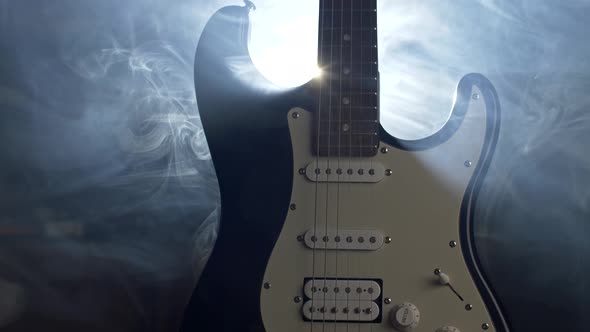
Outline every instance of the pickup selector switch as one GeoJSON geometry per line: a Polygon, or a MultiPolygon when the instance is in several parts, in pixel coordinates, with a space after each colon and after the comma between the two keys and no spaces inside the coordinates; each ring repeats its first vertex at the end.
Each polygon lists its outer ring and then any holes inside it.
{"type": "Polygon", "coordinates": [[[420,313],[418,309],[414,304],[406,302],[395,306],[390,313],[390,320],[394,327],[398,330],[403,332],[407,332],[417,327],[420,319],[420,313]]]}
{"type": "Polygon", "coordinates": [[[436,332],[459,332],[461,331],[457,328],[452,326],[445,326],[436,330],[436,332]]]}

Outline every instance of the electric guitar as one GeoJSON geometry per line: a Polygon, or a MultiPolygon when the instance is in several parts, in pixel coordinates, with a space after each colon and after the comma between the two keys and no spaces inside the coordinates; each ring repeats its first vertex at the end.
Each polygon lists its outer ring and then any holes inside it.
{"type": "Polygon", "coordinates": [[[478,263],[472,228],[478,192],[489,166],[499,134],[500,106],[494,87],[482,74],[468,74],[458,83],[452,114],[440,131],[423,139],[410,141],[392,137],[380,125],[376,0],[320,0],[318,62],[323,74],[302,87],[286,91],[268,88],[271,84],[256,71],[248,53],[249,13],[255,5],[225,7],[215,14],[204,29],[196,53],[195,80],[198,105],[219,182],[222,212],[218,239],[185,312],[182,331],[214,332],[229,331],[305,332],[332,331],[384,332],[389,331],[443,332],[508,331],[508,325],[478,263]]]}

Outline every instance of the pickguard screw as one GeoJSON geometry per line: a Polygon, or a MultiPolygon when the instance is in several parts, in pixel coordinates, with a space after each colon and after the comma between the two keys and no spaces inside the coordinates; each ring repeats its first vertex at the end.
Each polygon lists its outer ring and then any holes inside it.
{"type": "Polygon", "coordinates": [[[267,283],[264,283],[264,288],[268,290],[269,289],[271,288],[271,284],[269,282],[265,282],[267,283]]]}
{"type": "Polygon", "coordinates": [[[480,95],[477,93],[476,93],[472,95],[472,99],[474,100],[478,100],[480,99],[480,95]]]}
{"type": "Polygon", "coordinates": [[[473,308],[474,307],[470,304],[467,304],[465,307],[465,308],[467,311],[471,311],[473,308]]]}
{"type": "Polygon", "coordinates": [[[385,304],[390,304],[392,303],[392,299],[390,298],[385,298],[384,301],[385,304]]]}
{"type": "Polygon", "coordinates": [[[482,329],[484,330],[488,330],[490,326],[488,323],[484,323],[483,325],[482,323],[482,329]]]}
{"type": "Polygon", "coordinates": [[[434,274],[438,276],[442,272],[440,268],[436,268],[434,271],[434,274]]]}
{"type": "Polygon", "coordinates": [[[390,150],[386,147],[382,147],[384,148],[381,148],[381,152],[384,154],[388,153],[389,151],[390,150]]]}
{"type": "Polygon", "coordinates": [[[385,172],[386,176],[391,176],[393,173],[391,169],[387,169],[385,172]]]}
{"type": "Polygon", "coordinates": [[[388,236],[386,238],[385,236],[384,242],[388,244],[392,242],[392,238],[388,236]]]}
{"type": "Polygon", "coordinates": [[[303,300],[301,296],[296,296],[295,298],[294,296],[294,301],[295,303],[299,303],[303,301],[301,300],[303,300]]]}
{"type": "Polygon", "coordinates": [[[291,204],[290,207],[291,210],[296,210],[297,207],[296,204],[291,204]]]}
{"type": "Polygon", "coordinates": [[[300,236],[297,236],[297,241],[301,242],[304,241],[304,237],[302,235],[298,235],[300,236]]]}
{"type": "Polygon", "coordinates": [[[468,168],[472,166],[473,164],[471,161],[467,160],[466,162],[465,160],[464,166],[468,168]]]}
{"type": "Polygon", "coordinates": [[[298,112],[294,112],[293,114],[292,112],[292,116],[294,119],[298,119],[300,116],[300,114],[298,112]]]}
{"type": "Polygon", "coordinates": [[[453,241],[455,240],[451,241],[450,241],[449,245],[451,248],[455,248],[457,245],[457,241],[453,241]]]}
{"type": "Polygon", "coordinates": [[[301,175],[305,175],[306,173],[306,169],[304,168],[300,168],[299,170],[299,174],[301,175]]]}

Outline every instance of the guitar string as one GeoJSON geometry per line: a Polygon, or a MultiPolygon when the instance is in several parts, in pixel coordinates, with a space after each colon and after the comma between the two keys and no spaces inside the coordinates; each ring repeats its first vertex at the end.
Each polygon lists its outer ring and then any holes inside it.
{"type": "MultiPolygon", "coordinates": [[[[349,64],[349,90],[352,90],[354,73],[353,70],[353,47],[352,47],[354,35],[353,28],[354,6],[354,0],[350,0],[350,28],[351,42],[349,64]]],[[[350,103],[348,108],[349,122],[349,129],[348,154],[348,168],[347,173],[351,168],[352,146],[352,107],[350,103]]],[[[347,280],[347,289],[350,290],[350,253],[346,252],[347,266],[347,271],[348,276],[347,280]]],[[[350,321],[350,292],[348,292],[347,299],[347,307],[349,308],[349,312],[347,314],[347,321],[350,321]]],[[[350,193],[351,192],[350,188],[351,184],[349,182],[346,187],[348,188],[347,192],[350,193]]],[[[346,322],[347,332],[348,332],[350,327],[350,323],[346,322]]]]}
{"type": "MultiPolygon", "coordinates": [[[[359,34],[360,35],[359,42],[360,55],[360,59],[361,64],[359,65],[360,71],[360,86],[359,93],[363,93],[364,84],[363,73],[363,34],[362,29],[359,34]]],[[[359,169],[363,168],[362,167],[362,152],[363,136],[359,134],[359,169]]],[[[363,8],[361,4],[359,13],[360,19],[360,30],[363,26],[363,19],[364,13],[362,12],[363,8]]],[[[357,255],[357,277],[362,278],[360,267],[360,261],[358,261],[359,257],[357,255]]],[[[363,310],[360,304],[360,292],[356,292],[359,294],[359,306],[360,310],[359,315],[361,315],[363,310]]],[[[359,318],[358,331],[360,332],[361,329],[360,320],[359,318]]],[[[363,111],[361,108],[359,112],[363,111]]]]}
{"type": "MultiPolygon", "coordinates": [[[[372,55],[371,59],[374,65],[375,66],[371,66],[371,71],[376,80],[376,91],[374,97],[370,97],[375,103],[375,110],[376,114],[374,118],[375,120],[375,129],[376,133],[375,138],[376,153],[375,156],[379,156],[379,146],[380,138],[379,134],[380,118],[380,82],[378,65],[379,61],[378,46],[378,1],[375,0],[373,8],[374,12],[371,17],[373,23],[370,31],[371,41],[373,45],[371,49],[372,55]]],[[[371,190],[372,195],[371,200],[372,202],[376,202],[375,195],[375,191],[371,190]]],[[[371,168],[375,173],[373,159],[376,157],[371,157],[371,168]]],[[[373,270],[377,269],[378,272],[381,267],[373,266],[373,270]]],[[[383,298],[383,287],[381,287],[381,295],[383,298]]],[[[373,330],[371,326],[371,331],[373,330]]]]}
{"type": "MultiPolygon", "coordinates": [[[[328,92],[328,122],[327,141],[326,173],[329,168],[330,170],[331,152],[332,111],[333,105],[332,101],[333,97],[333,80],[330,74],[333,66],[334,52],[334,22],[335,2],[338,0],[331,0],[330,15],[330,58],[328,64],[329,71],[328,78],[329,83],[328,92]]],[[[325,331],[326,323],[326,312],[329,310],[326,306],[326,296],[328,268],[328,241],[329,205],[330,182],[328,180],[329,174],[326,174],[325,201],[325,221],[323,242],[324,250],[324,270],[323,295],[323,304],[324,312],[322,316],[322,331],[325,331]]]]}
{"type": "MultiPolygon", "coordinates": [[[[313,245],[312,250],[312,278],[310,316],[310,331],[313,332],[315,310],[318,310],[315,306],[316,289],[317,291],[315,271],[316,263],[317,232],[318,206],[318,189],[319,173],[315,170],[319,169],[320,140],[322,113],[322,88],[323,84],[321,75],[316,79],[319,85],[317,113],[316,152],[316,169],[313,170],[315,178],[314,209],[314,222],[311,240],[313,245]]],[[[321,67],[323,66],[324,34],[326,0],[322,0],[320,3],[320,33],[318,61],[321,67]]]]}
{"type": "MultiPolygon", "coordinates": [[[[369,40],[368,44],[371,49],[370,54],[371,55],[369,63],[374,61],[374,56],[374,44],[376,45],[377,41],[375,39],[375,43],[373,43],[373,35],[370,29],[369,32],[369,40]]],[[[376,10],[376,0],[372,0],[371,0],[369,8],[369,12],[370,21],[368,25],[371,29],[374,25],[376,28],[376,21],[373,26],[373,15],[370,11],[372,10],[376,10]],[[372,5],[373,1],[375,2],[375,6],[372,5]]],[[[373,169],[373,157],[369,157],[369,167],[370,165],[369,172],[373,169]]],[[[373,202],[373,196],[374,192],[373,190],[369,190],[369,202],[373,202]]],[[[376,77],[373,71],[373,67],[370,63],[369,65],[371,77],[376,77]]],[[[372,95],[372,91],[368,91],[367,96],[368,101],[373,100],[372,95]]],[[[371,264],[369,274],[373,274],[374,267],[371,264]]],[[[370,331],[373,332],[373,324],[370,324],[370,331]]],[[[370,204],[367,206],[364,208],[370,210],[370,204]]],[[[371,138],[371,145],[373,145],[374,138],[371,138]]],[[[369,111],[369,109],[366,110],[369,111]]]]}
{"type": "MultiPolygon", "coordinates": [[[[340,189],[340,172],[336,171],[336,175],[337,179],[336,183],[337,188],[336,199],[336,228],[334,242],[335,240],[335,264],[336,276],[334,290],[334,308],[338,307],[338,295],[340,291],[336,292],[336,289],[340,288],[338,283],[339,279],[339,252],[340,240],[336,239],[341,239],[339,231],[340,189]]],[[[338,152],[337,170],[341,168],[341,150],[342,146],[341,142],[342,110],[342,104],[339,100],[338,112],[339,112],[337,125],[338,133],[338,142],[337,146],[338,152]]],[[[339,66],[332,64],[332,73],[336,74],[339,79],[339,92],[337,96],[341,99],[342,93],[342,75],[341,77],[343,58],[343,46],[341,45],[340,49],[339,66]],[[339,71],[337,75],[334,70],[338,67],[339,71]]],[[[340,23],[340,32],[343,33],[344,27],[344,0],[341,1],[340,23]]],[[[337,330],[337,322],[338,308],[334,315],[334,332],[337,330]]],[[[345,36],[339,36],[340,41],[341,43],[345,36]]]]}

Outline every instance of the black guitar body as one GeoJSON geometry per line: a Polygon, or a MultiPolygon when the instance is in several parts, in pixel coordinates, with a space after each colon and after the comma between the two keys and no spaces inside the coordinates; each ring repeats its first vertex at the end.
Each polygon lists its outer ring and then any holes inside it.
{"type": "MultiPolygon", "coordinates": [[[[221,196],[221,223],[215,247],[186,308],[182,329],[186,332],[261,332],[265,331],[260,312],[260,295],[266,266],[289,209],[293,175],[293,155],[287,113],[294,106],[314,111],[314,101],[309,85],[288,91],[276,89],[258,73],[250,59],[247,45],[249,29],[249,7],[230,6],[220,10],[210,20],[203,32],[197,49],[195,63],[195,84],[199,110],[218,179],[221,196]]],[[[495,92],[487,80],[479,75],[468,75],[458,86],[458,100],[449,123],[438,133],[426,139],[412,142],[395,139],[381,129],[381,140],[402,149],[411,150],[424,149],[449,139],[460,123],[467,107],[462,107],[463,100],[469,100],[472,85],[477,85],[488,95],[486,99],[497,103],[495,92]]],[[[487,129],[488,145],[495,145],[499,128],[491,127],[487,129]]],[[[499,105],[490,105],[490,115],[496,124],[499,117],[499,105]]],[[[490,155],[487,161],[479,165],[477,172],[483,174],[488,166],[490,155]]],[[[473,182],[469,190],[476,191],[481,184],[473,182]]],[[[473,238],[469,231],[465,231],[465,240],[473,238]]],[[[464,222],[471,222],[466,214],[464,222]]],[[[469,269],[477,269],[475,263],[469,269]]],[[[473,213],[466,209],[465,214],[473,213]]]]}
{"type": "Polygon", "coordinates": [[[286,115],[290,108],[295,105],[301,91],[277,93],[260,90],[237,78],[225,59],[235,59],[244,68],[253,69],[247,50],[248,18],[249,10],[244,7],[224,7],[210,20],[201,37],[195,60],[195,81],[199,110],[214,163],[221,195],[221,224],[214,250],[202,274],[185,313],[183,331],[264,331],[259,311],[259,291],[266,263],[281,229],[289,205],[293,166],[290,139],[286,115]]]}

